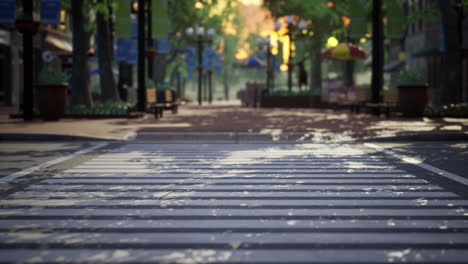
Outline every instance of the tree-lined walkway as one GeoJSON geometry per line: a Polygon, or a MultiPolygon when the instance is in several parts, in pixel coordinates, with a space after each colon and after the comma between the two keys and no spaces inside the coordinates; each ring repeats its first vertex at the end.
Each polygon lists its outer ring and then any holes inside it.
{"type": "Polygon", "coordinates": [[[162,120],[155,120],[153,116],[148,114],[145,118],[137,119],[107,119],[97,120],[75,119],[64,119],[57,122],[45,122],[38,120],[29,123],[25,123],[18,119],[9,119],[7,110],[0,113],[0,132],[5,133],[32,133],[73,135],[114,139],[123,139],[129,132],[242,132],[265,133],[276,133],[295,132],[314,135],[318,138],[366,139],[370,138],[399,136],[411,134],[447,134],[448,140],[451,133],[466,133],[468,129],[468,119],[454,118],[416,118],[412,119],[398,118],[381,118],[365,114],[353,114],[348,111],[337,111],[325,109],[262,109],[244,108],[234,104],[217,104],[210,106],[194,106],[188,105],[181,107],[178,115],[166,114],[162,120]]]}

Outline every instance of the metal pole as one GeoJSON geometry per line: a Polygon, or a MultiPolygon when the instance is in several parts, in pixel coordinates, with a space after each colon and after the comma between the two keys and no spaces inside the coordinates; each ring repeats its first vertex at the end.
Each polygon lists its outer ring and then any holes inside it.
{"type": "Polygon", "coordinates": [[[202,51],[203,49],[202,36],[198,36],[197,44],[198,52],[198,72],[199,76],[198,81],[198,101],[199,105],[202,105],[202,70],[203,72],[202,65],[202,51]]]}
{"type": "MultiPolygon", "coordinates": [[[[292,92],[292,66],[293,68],[292,59],[292,45],[293,41],[291,32],[288,33],[289,37],[289,48],[288,65],[288,92],[292,92]]],[[[289,26],[289,30],[291,27],[292,26],[289,26]]]]}
{"type": "Polygon", "coordinates": [[[267,74],[266,83],[266,88],[268,94],[270,91],[271,82],[272,76],[272,65],[271,60],[272,60],[270,43],[267,43],[267,71],[266,69],[267,74]]]}
{"type": "Polygon", "coordinates": [[[373,0],[373,9],[372,13],[373,27],[372,43],[373,41],[372,54],[372,85],[371,83],[372,91],[372,99],[371,97],[373,103],[380,103],[381,99],[380,93],[382,89],[383,81],[383,38],[382,9],[382,0],[373,0]]]}
{"type": "Polygon", "coordinates": [[[146,94],[145,79],[146,75],[145,68],[145,7],[144,9],[145,1],[143,0],[138,0],[138,103],[137,105],[138,111],[142,112],[146,111],[146,94]]]}
{"type": "MultiPolygon", "coordinates": [[[[31,121],[33,118],[34,96],[33,81],[33,32],[23,32],[23,68],[24,72],[23,75],[24,79],[23,98],[23,117],[25,121],[31,121]]],[[[24,0],[23,3],[24,14],[25,18],[30,19],[33,24],[33,17],[32,13],[33,9],[33,0],[24,0]]]]}
{"type": "MultiPolygon", "coordinates": [[[[146,1],[147,3],[147,43],[149,49],[154,48],[154,45],[152,35],[152,0],[148,1],[146,1]]],[[[148,78],[153,79],[154,59],[154,57],[150,56],[149,56],[147,60],[148,62],[148,78]]]]}
{"type": "Polygon", "coordinates": [[[208,98],[209,104],[211,104],[213,100],[213,96],[212,83],[212,70],[208,70],[208,98]]]}

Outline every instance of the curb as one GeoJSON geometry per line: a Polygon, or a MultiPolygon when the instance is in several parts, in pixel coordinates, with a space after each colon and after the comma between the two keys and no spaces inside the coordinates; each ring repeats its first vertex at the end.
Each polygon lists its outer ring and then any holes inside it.
{"type": "Polygon", "coordinates": [[[283,133],[273,134],[241,132],[188,132],[190,133],[178,132],[169,133],[163,132],[140,132],[133,137],[132,141],[136,143],[138,142],[175,143],[189,143],[187,142],[208,143],[315,143],[352,143],[375,142],[436,142],[444,141],[455,142],[453,141],[461,142],[468,141],[468,134],[462,133],[444,133],[422,134],[411,134],[389,137],[362,139],[353,139],[348,137],[344,137],[340,134],[330,134],[321,139],[315,140],[313,136],[306,132],[302,133],[283,133]]]}
{"type": "Polygon", "coordinates": [[[410,134],[392,137],[387,137],[367,139],[357,140],[359,142],[440,142],[444,141],[451,142],[468,142],[468,134],[464,133],[457,133],[450,132],[448,133],[442,133],[420,134],[410,134]]]}
{"type": "Polygon", "coordinates": [[[71,135],[53,134],[38,134],[16,133],[0,133],[0,142],[3,141],[74,141],[72,142],[79,141],[118,141],[104,138],[100,138],[80,136],[71,135]]]}
{"type": "Polygon", "coordinates": [[[53,134],[4,133],[0,133],[0,141],[70,141],[74,142],[81,141],[120,141],[137,143],[142,142],[169,143],[268,143],[352,143],[375,142],[439,142],[443,141],[450,142],[468,142],[468,134],[464,133],[442,133],[420,134],[410,134],[392,137],[373,138],[365,139],[353,139],[346,137],[340,138],[341,134],[336,134],[336,137],[329,140],[327,138],[316,140],[307,133],[274,133],[270,134],[262,133],[240,132],[174,132],[170,133],[166,132],[141,132],[139,133],[130,133],[122,140],[71,135],[53,134]]]}

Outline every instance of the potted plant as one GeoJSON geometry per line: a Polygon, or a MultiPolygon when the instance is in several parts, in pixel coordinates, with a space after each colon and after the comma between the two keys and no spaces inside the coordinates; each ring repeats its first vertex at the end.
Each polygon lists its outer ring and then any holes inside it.
{"type": "Polygon", "coordinates": [[[58,120],[64,116],[67,99],[67,91],[68,83],[66,83],[65,75],[62,71],[54,69],[46,64],[40,72],[38,78],[39,84],[37,85],[39,110],[41,115],[44,120],[50,120],[48,121],[58,120]]]}
{"type": "Polygon", "coordinates": [[[399,103],[400,109],[405,117],[417,117],[422,115],[427,105],[428,101],[428,85],[425,78],[419,71],[407,67],[400,71],[398,81],[398,89],[399,103]]]}

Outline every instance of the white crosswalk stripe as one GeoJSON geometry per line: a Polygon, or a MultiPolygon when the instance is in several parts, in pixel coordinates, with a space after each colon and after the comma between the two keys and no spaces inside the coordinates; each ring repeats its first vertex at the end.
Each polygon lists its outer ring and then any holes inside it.
{"type": "Polygon", "coordinates": [[[298,145],[234,144],[128,144],[115,150],[98,156],[63,172],[56,173],[11,194],[0,202],[0,262],[32,262],[39,263],[62,262],[103,263],[134,262],[143,263],[368,263],[400,262],[463,263],[468,253],[468,200],[426,179],[407,172],[375,155],[369,155],[355,145],[332,145],[304,144],[298,145]]]}

